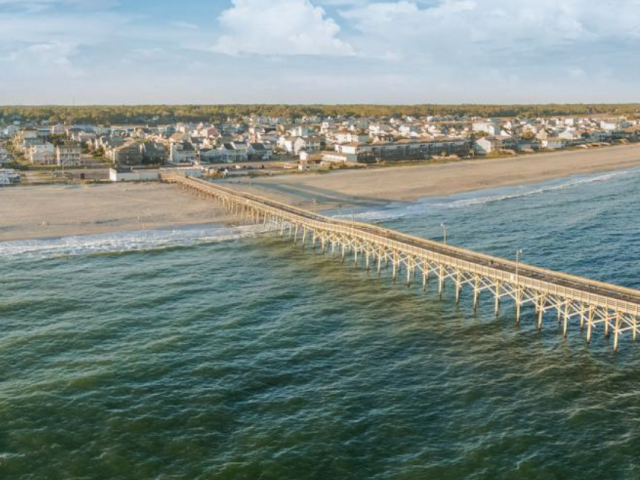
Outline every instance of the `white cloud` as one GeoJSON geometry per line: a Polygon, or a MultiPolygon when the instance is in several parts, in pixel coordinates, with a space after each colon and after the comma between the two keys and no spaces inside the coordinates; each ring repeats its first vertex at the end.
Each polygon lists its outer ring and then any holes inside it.
{"type": "Polygon", "coordinates": [[[354,50],[350,45],[339,38],[340,27],[333,19],[329,18],[321,7],[314,6],[309,0],[271,0],[267,3],[263,0],[232,0],[232,7],[222,12],[218,20],[225,31],[211,50],[231,55],[242,54],[281,55],[331,55],[335,56],[354,55],[354,50]]]}
{"type": "Polygon", "coordinates": [[[68,77],[78,77],[83,75],[82,71],[72,65],[71,58],[77,54],[78,48],[76,44],[63,42],[50,42],[48,43],[37,43],[17,49],[13,50],[6,54],[0,56],[0,63],[4,62],[11,65],[11,70],[14,75],[19,74],[24,74],[29,75],[35,72],[41,75],[48,75],[52,74],[61,75],[68,77]]]}
{"type": "Polygon", "coordinates": [[[189,102],[393,102],[412,103],[427,102],[632,101],[636,96],[640,64],[634,63],[640,43],[640,0],[217,0],[204,3],[219,19],[213,28],[206,28],[195,0],[187,0],[177,17],[168,0],[156,0],[153,8],[127,0],[0,0],[0,102],[59,102],[60,91],[68,91],[90,103],[189,102]],[[201,88],[183,88],[196,82],[201,88]],[[187,68],[174,69],[177,61],[187,68]]]}
{"type": "MultiPolygon", "coordinates": [[[[640,0],[619,0],[615,2],[598,0],[476,0],[441,0],[427,7],[422,7],[418,1],[402,0],[373,3],[358,7],[342,9],[341,16],[352,24],[354,28],[367,37],[382,37],[395,43],[394,38],[402,48],[401,40],[410,37],[416,41],[430,39],[440,45],[453,44],[457,45],[482,44],[503,48],[518,47],[517,43],[526,42],[536,47],[544,47],[562,45],[580,41],[592,41],[607,37],[620,38],[640,38],[640,0]]],[[[436,45],[426,45],[426,49],[435,49],[436,45]]]]}
{"type": "Polygon", "coordinates": [[[195,24],[187,22],[181,22],[172,22],[171,25],[177,28],[188,30],[199,30],[199,26],[195,24]]]}

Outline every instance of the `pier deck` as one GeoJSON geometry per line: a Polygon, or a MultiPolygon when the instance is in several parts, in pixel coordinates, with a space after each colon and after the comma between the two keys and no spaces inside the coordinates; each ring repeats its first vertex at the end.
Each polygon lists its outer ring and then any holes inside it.
{"type": "Polygon", "coordinates": [[[454,283],[456,303],[464,287],[472,289],[475,310],[483,292],[489,292],[494,302],[496,315],[499,315],[501,299],[512,298],[516,306],[516,321],[520,323],[522,306],[533,305],[536,312],[538,329],[543,329],[544,314],[554,310],[557,314],[557,321],[563,325],[563,335],[568,336],[570,322],[579,323],[580,332],[586,330],[586,340],[590,343],[594,331],[601,328],[607,338],[614,335],[613,348],[617,352],[621,336],[629,334],[637,341],[640,312],[640,291],[523,264],[428,240],[370,224],[335,219],[282,203],[238,191],[207,181],[179,176],[164,176],[163,181],[177,185],[195,194],[215,200],[248,221],[262,224],[268,229],[290,237],[294,242],[340,255],[344,261],[347,255],[352,255],[356,266],[361,262],[368,270],[375,269],[380,276],[383,269],[391,271],[394,280],[401,276],[407,283],[420,282],[425,290],[431,277],[437,281],[439,294],[442,295],[447,282],[454,283]]]}

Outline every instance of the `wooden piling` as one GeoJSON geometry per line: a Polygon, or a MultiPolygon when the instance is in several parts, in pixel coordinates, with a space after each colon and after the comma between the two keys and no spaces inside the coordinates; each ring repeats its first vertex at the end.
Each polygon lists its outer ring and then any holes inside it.
{"type": "Polygon", "coordinates": [[[587,342],[591,341],[595,324],[604,323],[604,335],[609,338],[613,329],[615,351],[619,350],[621,333],[631,330],[634,343],[638,336],[638,320],[640,316],[640,291],[615,286],[524,265],[435,242],[406,235],[375,226],[344,222],[252,195],[234,191],[230,188],[200,180],[174,175],[162,174],[162,180],[201,197],[213,200],[238,216],[244,222],[262,224],[264,229],[289,238],[296,244],[302,239],[302,248],[306,248],[309,235],[315,250],[320,242],[323,253],[327,253],[328,241],[331,245],[331,254],[335,255],[337,248],[341,249],[343,263],[348,252],[354,252],[354,262],[357,267],[360,254],[364,255],[367,272],[372,268],[371,262],[375,260],[378,277],[382,274],[383,267],[393,269],[392,276],[394,280],[406,270],[406,282],[409,287],[421,269],[423,290],[427,289],[431,270],[438,278],[438,293],[442,299],[448,277],[455,282],[455,301],[459,304],[465,284],[473,289],[473,309],[478,310],[482,289],[493,290],[495,305],[494,312],[499,315],[501,296],[509,296],[515,299],[517,324],[521,322],[523,305],[531,301],[535,307],[538,328],[542,329],[544,314],[555,307],[559,323],[564,319],[562,330],[564,338],[568,336],[569,324],[572,316],[580,315],[580,331],[587,327],[587,342]],[[513,268],[520,268],[514,279],[513,268]]]}

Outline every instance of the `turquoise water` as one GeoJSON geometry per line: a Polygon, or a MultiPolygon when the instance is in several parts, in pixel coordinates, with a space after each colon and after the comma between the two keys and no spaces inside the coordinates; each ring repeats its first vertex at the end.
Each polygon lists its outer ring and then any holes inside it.
{"type": "MultiPolygon", "coordinates": [[[[206,227],[168,232],[134,232],[54,241],[0,243],[0,479],[142,478],[184,479],[493,479],[640,478],[640,348],[625,338],[617,357],[599,331],[591,348],[576,329],[564,341],[553,318],[549,318],[541,335],[535,330],[533,313],[528,310],[519,329],[508,304],[496,320],[488,303],[474,315],[467,293],[459,307],[450,299],[369,277],[365,272],[247,228],[241,230],[206,227]]],[[[447,223],[451,243],[509,257],[520,247],[526,262],[640,288],[639,170],[397,205],[356,214],[363,220],[376,221],[400,230],[440,239],[440,223],[447,223]]]]}

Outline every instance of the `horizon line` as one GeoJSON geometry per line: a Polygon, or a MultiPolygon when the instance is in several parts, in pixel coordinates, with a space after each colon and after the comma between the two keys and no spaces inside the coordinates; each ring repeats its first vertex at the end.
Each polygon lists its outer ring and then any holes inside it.
{"type": "Polygon", "coordinates": [[[179,107],[217,107],[236,106],[249,107],[258,106],[315,107],[342,107],[363,106],[386,107],[463,107],[467,106],[478,107],[508,107],[541,106],[635,106],[640,107],[640,100],[630,102],[553,102],[531,103],[527,102],[519,103],[475,103],[471,102],[455,103],[294,103],[270,102],[248,103],[144,103],[136,104],[132,103],[72,104],[0,104],[0,108],[75,108],[98,107],[152,107],[156,106],[179,107]]]}

